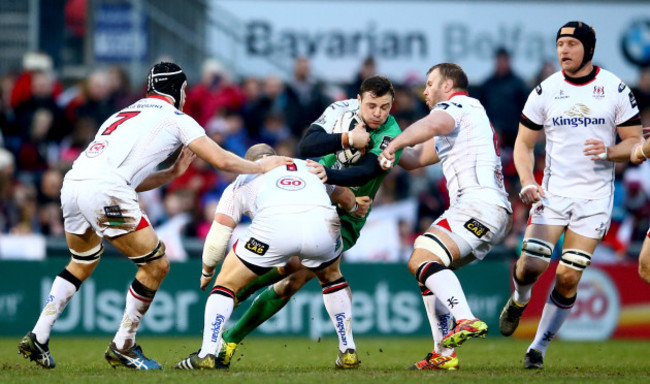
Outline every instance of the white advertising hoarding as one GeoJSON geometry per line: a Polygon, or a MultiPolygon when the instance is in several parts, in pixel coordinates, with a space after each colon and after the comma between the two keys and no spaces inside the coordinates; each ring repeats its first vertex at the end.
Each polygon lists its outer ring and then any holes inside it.
{"type": "Polygon", "coordinates": [[[597,40],[594,62],[612,71],[625,81],[634,84],[638,79],[639,67],[633,61],[650,63],[650,2],[526,2],[470,1],[444,2],[422,1],[303,1],[215,0],[211,15],[214,20],[228,18],[228,25],[238,24],[241,43],[230,46],[216,42],[212,48],[231,58],[240,73],[263,76],[279,72],[267,62],[270,57],[290,64],[295,56],[311,57],[313,70],[319,77],[329,81],[346,82],[351,81],[366,56],[375,56],[379,72],[398,82],[415,75],[421,80],[429,67],[440,62],[455,62],[464,67],[472,83],[482,82],[493,70],[493,51],[502,45],[511,52],[514,69],[525,79],[533,79],[545,60],[551,60],[556,66],[555,35],[560,26],[570,20],[581,20],[595,27],[597,40]]]}

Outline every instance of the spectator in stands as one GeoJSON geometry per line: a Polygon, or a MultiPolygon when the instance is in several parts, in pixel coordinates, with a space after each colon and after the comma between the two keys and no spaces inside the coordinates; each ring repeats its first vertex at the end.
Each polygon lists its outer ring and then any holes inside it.
{"type": "Polygon", "coordinates": [[[243,105],[245,101],[245,94],[237,84],[231,82],[229,74],[220,62],[215,59],[208,59],[203,64],[202,69],[201,82],[188,89],[185,111],[188,115],[192,116],[201,126],[205,126],[209,120],[222,108],[234,110],[239,110],[243,105]]]}
{"type": "Polygon", "coordinates": [[[644,126],[650,125],[650,120],[647,119],[643,120],[644,117],[648,116],[650,117],[648,110],[650,110],[650,67],[646,67],[641,70],[637,86],[632,89],[638,103],[639,110],[641,114],[644,126]]]}
{"type": "Polygon", "coordinates": [[[377,74],[376,67],[376,62],[372,56],[368,56],[362,63],[361,67],[351,83],[346,87],[346,93],[348,98],[356,98],[361,85],[365,79],[374,75],[377,74]]]}
{"type": "Polygon", "coordinates": [[[309,60],[305,57],[298,57],[295,61],[294,70],[292,79],[288,83],[286,88],[287,100],[287,108],[285,111],[285,120],[290,129],[293,136],[297,137],[301,137],[310,124],[320,116],[322,112],[332,101],[325,95],[323,83],[314,79],[311,74],[311,68],[309,60]]]}
{"type": "Polygon", "coordinates": [[[54,80],[50,74],[45,72],[33,72],[31,76],[31,86],[30,97],[16,106],[15,115],[16,123],[20,133],[20,146],[16,154],[19,170],[26,171],[39,172],[47,169],[48,157],[48,151],[54,150],[58,154],[58,144],[69,132],[69,126],[65,120],[63,111],[57,104],[54,98],[54,80]]]}
{"type": "Polygon", "coordinates": [[[528,94],[528,89],[524,81],[517,75],[513,72],[510,62],[510,54],[505,48],[501,47],[495,51],[495,67],[494,72],[485,82],[480,89],[479,99],[486,110],[488,116],[494,128],[499,135],[501,147],[505,147],[512,148],[517,134],[519,118],[528,94]]]}
{"type": "Polygon", "coordinates": [[[136,95],[132,90],[131,81],[128,72],[122,66],[112,66],[107,69],[109,89],[109,97],[113,105],[118,109],[125,108],[139,99],[139,95],[136,95]]]}

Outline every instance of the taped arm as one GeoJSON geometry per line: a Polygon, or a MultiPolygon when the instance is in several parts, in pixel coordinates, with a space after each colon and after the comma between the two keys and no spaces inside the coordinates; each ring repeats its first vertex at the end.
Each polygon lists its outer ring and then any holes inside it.
{"type": "Polygon", "coordinates": [[[336,169],[326,168],[327,178],[327,182],[330,184],[349,187],[354,186],[362,186],[371,180],[375,177],[380,175],[384,172],[378,162],[378,156],[373,153],[366,153],[355,165],[342,169],[336,169]]]}
{"type": "Polygon", "coordinates": [[[232,218],[224,214],[217,213],[208,233],[206,237],[202,257],[204,268],[209,267],[213,268],[217,265],[224,259],[230,238],[237,223],[232,218]]]}
{"type": "Polygon", "coordinates": [[[342,141],[342,134],[332,133],[327,133],[320,125],[312,124],[306,132],[299,145],[299,150],[302,157],[314,157],[323,156],[327,154],[333,153],[343,148],[342,141]]]}

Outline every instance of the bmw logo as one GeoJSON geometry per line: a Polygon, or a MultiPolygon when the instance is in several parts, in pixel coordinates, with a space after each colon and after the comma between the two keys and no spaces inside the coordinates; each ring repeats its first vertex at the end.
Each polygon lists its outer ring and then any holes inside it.
{"type": "Polygon", "coordinates": [[[621,47],[624,55],[628,61],[641,67],[650,66],[650,20],[639,20],[631,24],[624,33],[621,40],[621,47]]]}

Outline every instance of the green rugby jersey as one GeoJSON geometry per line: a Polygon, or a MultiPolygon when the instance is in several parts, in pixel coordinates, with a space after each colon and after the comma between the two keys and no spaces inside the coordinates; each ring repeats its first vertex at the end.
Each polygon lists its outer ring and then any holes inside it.
{"type": "MultiPolygon", "coordinates": [[[[389,115],[388,119],[383,125],[376,129],[369,129],[370,137],[370,142],[366,150],[369,152],[379,156],[383,150],[391,140],[401,133],[400,128],[392,115],[389,115]]],[[[358,218],[344,211],[339,210],[339,214],[341,221],[341,233],[344,244],[344,251],[349,249],[355,244],[359,237],[361,229],[365,225],[366,219],[370,213],[372,206],[365,218],[358,218]]],[[[376,194],[383,180],[391,170],[386,170],[362,186],[350,188],[356,196],[368,196],[374,200],[376,194]]],[[[345,165],[338,161],[335,154],[329,154],[322,157],[320,161],[326,168],[341,169],[355,166],[354,164],[350,165],[345,165]]],[[[394,165],[397,166],[402,150],[395,152],[395,158],[394,165]]]]}

